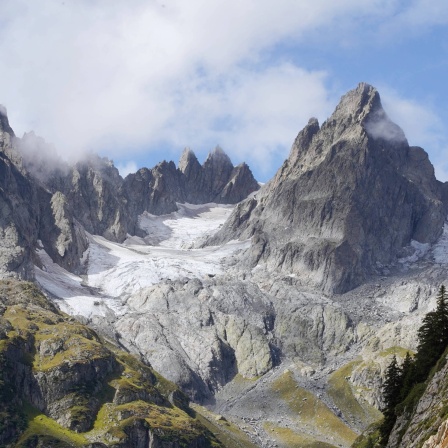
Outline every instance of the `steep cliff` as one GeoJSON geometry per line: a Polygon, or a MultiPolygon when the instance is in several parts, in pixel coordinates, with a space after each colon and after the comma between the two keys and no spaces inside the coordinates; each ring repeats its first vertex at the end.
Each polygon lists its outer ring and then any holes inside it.
{"type": "Polygon", "coordinates": [[[124,181],[124,189],[130,216],[137,216],[144,211],[158,215],[166,214],[177,210],[176,202],[182,203],[203,204],[211,202],[226,204],[234,204],[244,199],[251,193],[259,189],[259,185],[255,180],[248,166],[244,164],[234,167],[230,159],[221,148],[216,147],[208,156],[203,165],[199,163],[193,151],[189,149],[185,149],[181,157],[177,169],[173,162],[161,162],[152,169],[142,168],[137,173],[128,175],[124,181]]]}
{"type": "Polygon", "coordinates": [[[80,259],[87,245],[83,230],[73,218],[70,207],[62,194],[51,194],[48,189],[29,175],[25,169],[19,149],[19,144],[10,127],[6,116],[0,111],[1,122],[0,133],[0,277],[16,276],[25,279],[33,279],[34,251],[41,242],[47,251],[58,264],[75,272],[80,266],[80,259]]]}
{"type": "Polygon", "coordinates": [[[299,276],[304,284],[320,288],[327,292],[345,292],[360,284],[384,265],[394,264],[401,250],[413,240],[423,243],[433,243],[441,234],[445,216],[441,186],[434,177],[434,171],[425,152],[419,147],[410,147],[401,129],[390,121],[383,109],[378,92],[368,84],[362,84],[344,96],[330,118],[321,127],[316,119],[311,119],[295,140],[290,155],[274,177],[256,196],[239,204],[225,226],[209,243],[215,244],[238,237],[242,239],[252,237],[253,245],[249,261],[251,265],[264,264],[271,270],[279,269],[299,276]]]}

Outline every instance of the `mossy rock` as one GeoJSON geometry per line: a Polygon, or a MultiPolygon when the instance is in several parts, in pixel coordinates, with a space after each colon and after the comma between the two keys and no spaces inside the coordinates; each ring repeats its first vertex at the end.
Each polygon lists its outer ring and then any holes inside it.
{"type": "Polygon", "coordinates": [[[39,291],[33,284],[8,280],[0,282],[0,304],[2,308],[0,350],[0,432],[0,445],[11,447],[123,447],[134,446],[134,441],[140,438],[158,438],[160,446],[193,447],[218,447],[223,446],[194,416],[194,412],[188,407],[188,399],[173,384],[131,355],[104,341],[92,330],[56,309],[39,291]]]}

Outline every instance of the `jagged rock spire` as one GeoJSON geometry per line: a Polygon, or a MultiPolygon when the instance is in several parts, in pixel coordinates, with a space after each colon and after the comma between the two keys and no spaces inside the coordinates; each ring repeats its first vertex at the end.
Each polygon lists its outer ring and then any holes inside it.
{"type": "Polygon", "coordinates": [[[14,132],[10,126],[7,114],[7,110],[4,106],[0,104],[0,132],[7,132],[11,137],[15,136],[14,132]]]}
{"type": "Polygon", "coordinates": [[[426,154],[422,149],[409,146],[402,130],[386,116],[377,89],[362,82],[356,88],[344,95],[330,118],[319,127],[318,121],[312,118],[295,140],[289,157],[257,200],[249,200],[240,205],[220,232],[213,240],[212,244],[238,238],[247,238],[255,235],[252,264],[264,262],[271,267],[291,271],[305,282],[329,292],[344,292],[358,285],[377,270],[376,266],[393,263],[398,252],[412,240],[428,243],[433,242],[440,236],[445,217],[442,193],[426,154]]]}

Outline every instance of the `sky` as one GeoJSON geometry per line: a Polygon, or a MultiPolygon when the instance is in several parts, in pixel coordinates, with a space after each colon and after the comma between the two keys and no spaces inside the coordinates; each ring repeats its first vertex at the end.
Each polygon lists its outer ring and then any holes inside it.
{"type": "Polygon", "coordinates": [[[247,161],[258,181],[268,181],[288,155],[295,137],[312,116],[322,122],[332,113],[341,96],[360,82],[368,82],[378,89],[386,112],[404,131],[411,145],[422,146],[428,153],[440,180],[448,181],[448,2],[444,0],[312,0],[126,0],[0,0],[0,103],[7,108],[10,123],[18,137],[32,130],[54,146],[63,158],[76,158],[87,152],[94,152],[112,159],[123,176],[144,166],[151,167],[163,159],[177,161],[185,147],[191,147],[201,163],[215,146],[222,146],[235,164],[247,161]]]}

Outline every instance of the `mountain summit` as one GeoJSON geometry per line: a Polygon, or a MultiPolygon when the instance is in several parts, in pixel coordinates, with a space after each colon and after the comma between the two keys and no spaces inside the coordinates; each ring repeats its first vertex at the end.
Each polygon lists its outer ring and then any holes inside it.
{"type": "Polygon", "coordinates": [[[250,264],[265,264],[268,269],[281,269],[299,277],[304,284],[318,287],[329,293],[342,293],[357,286],[370,275],[395,262],[402,249],[414,240],[423,243],[432,243],[441,235],[445,214],[440,183],[435,178],[433,168],[425,151],[418,147],[410,147],[402,130],[387,117],[376,88],[362,82],[357,88],[344,95],[331,117],[320,126],[314,117],[297,136],[289,156],[275,176],[260,192],[256,198],[249,199],[238,205],[230,219],[223,228],[210,242],[215,243],[232,239],[253,237],[250,264]]]}

